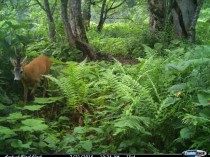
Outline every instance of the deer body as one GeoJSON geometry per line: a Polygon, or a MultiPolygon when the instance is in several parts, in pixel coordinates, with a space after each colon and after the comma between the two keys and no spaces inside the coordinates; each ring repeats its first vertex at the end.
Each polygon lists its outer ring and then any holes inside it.
{"type": "MultiPolygon", "coordinates": [[[[14,67],[15,76],[14,80],[21,80],[24,88],[24,104],[28,103],[27,102],[28,90],[29,87],[32,87],[31,95],[34,98],[35,91],[40,81],[42,75],[46,75],[49,74],[51,63],[51,62],[47,56],[39,56],[33,60],[28,64],[25,65],[26,57],[20,62],[21,61],[16,61],[11,59],[11,61],[15,68],[14,67]]],[[[45,78],[45,88],[47,87],[48,82],[47,78],[45,78]]],[[[45,94],[46,90],[44,89],[43,96],[45,96],[45,94]]]]}

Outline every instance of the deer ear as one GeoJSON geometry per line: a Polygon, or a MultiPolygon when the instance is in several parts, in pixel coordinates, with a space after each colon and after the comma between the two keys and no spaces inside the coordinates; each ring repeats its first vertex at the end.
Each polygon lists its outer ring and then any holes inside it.
{"type": "Polygon", "coordinates": [[[27,57],[27,56],[21,61],[21,65],[24,65],[26,63],[27,57]]]}
{"type": "Polygon", "coordinates": [[[10,57],[10,60],[13,66],[16,66],[17,63],[16,60],[15,60],[10,57]]]}

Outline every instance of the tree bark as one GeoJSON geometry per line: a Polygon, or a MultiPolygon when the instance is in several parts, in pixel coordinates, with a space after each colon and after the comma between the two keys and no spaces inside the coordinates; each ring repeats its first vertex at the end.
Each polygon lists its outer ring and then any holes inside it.
{"type": "Polygon", "coordinates": [[[88,44],[88,39],[86,35],[84,26],[82,21],[81,6],[81,0],[72,0],[68,1],[70,2],[70,20],[72,31],[75,37],[81,41],[87,42],[88,44]]]}
{"type": "Polygon", "coordinates": [[[101,9],[100,18],[97,28],[97,31],[101,32],[101,31],[103,27],[103,25],[105,21],[106,16],[105,12],[106,0],[103,0],[101,9]]]}
{"type": "Polygon", "coordinates": [[[46,12],[48,19],[49,38],[50,38],[51,42],[55,42],[56,40],[56,36],[55,25],[53,15],[53,13],[50,8],[49,1],[48,0],[44,0],[44,4],[46,11],[46,12]]]}
{"type": "Polygon", "coordinates": [[[149,7],[148,7],[150,15],[150,20],[149,24],[151,29],[155,31],[162,31],[164,27],[165,15],[165,10],[164,1],[162,0],[148,0],[148,3],[149,7]]]}
{"type": "Polygon", "coordinates": [[[201,8],[204,2],[204,0],[200,0],[196,8],[196,10],[192,21],[188,32],[188,37],[189,41],[194,42],[195,40],[195,27],[197,22],[197,18],[198,19],[201,8]]]}
{"type": "Polygon", "coordinates": [[[159,0],[148,0],[150,16],[150,28],[153,30],[157,32],[166,31],[165,29],[170,27],[167,27],[168,24],[173,26],[170,32],[174,32],[174,34],[177,38],[184,39],[189,39],[190,41],[194,41],[195,39],[195,27],[198,17],[200,10],[204,0],[200,0],[198,5],[197,0],[165,0],[167,1],[159,0]]]}
{"type": "Polygon", "coordinates": [[[66,33],[69,44],[73,46],[74,47],[76,47],[76,43],[75,45],[76,40],[75,36],[73,34],[70,23],[69,22],[68,16],[67,13],[67,8],[68,0],[61,0],[61,12],[62,18],[64,25],[64,26],[66,33]]]}
{"type": "MultiPolygon", "coordinates": [[[[64,25],[65,30],[67,35],[67,38],[69,42],[69,44],[75,48],[76,48],[83,52],[83,55],[86,56],[86,55],[92,60],[96,60],[97,57],[96,54],[95,50],[91,47],[89,46],[87,42],[82,40],[83,39],[79,37],[74,35],[72,29],[71,22],[70,24],[68,16],[67,14],[68,0],[61,0],[61,4],[62,18],[64,25]]],[[[80,11],[75,8],[71,15],[73,17],[78,16],[78,14],[82,14],[80,13],[82,12],[78,13],[78,11],[80,11]]],[[[76,20],[80,20],[76,22],[79,23],[79,21],[81,21],[81,19],[75,18],[74,21],[76,20]]],[[[70,1],[74,1],[74,2],[70,2],[75,4],[76,3],[75,1],[79,1],[77,0],[72,0],[70,1]]],[[[72,8],[75,5],[71,5],[72,8]]],[[[81,17],[81,16],[78,17],[82,18],[81,17]]],[[[75,26],[77,25],[75,24],[74,24],[75,26]]],[[[85,31],[84,32],[85,34],[85,31]]]]}
{"type": "Polygon", "coordinates": [[[184,38],[187,39],[188,37],[188,33],[192,20],[193,19],[197,4],[197,1],[195,0],[175,0],[173,10],[173,19],[177,19],[172,22],[174,22],[174,26],[176,35],[180,38],[184,38]]]}

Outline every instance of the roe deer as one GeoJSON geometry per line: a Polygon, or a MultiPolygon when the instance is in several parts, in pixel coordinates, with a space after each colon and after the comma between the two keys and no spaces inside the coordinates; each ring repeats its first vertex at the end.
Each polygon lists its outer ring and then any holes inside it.
{"type": "MultiPolygon", "coordinates": [[[[11,58],[10,59],[11,62],[14,67],[14,73],[15,77],[14,80],[21,80],[24,88],[24,105],[27,104],[28,90],[29,87],[32,87],[31,96],[34,98],[35,91],[40,81],[41,76],[49,74],[51,63],[50,59],[46,56],[39,56],[33,60],[29,63],[25,65],[25,64],[27,57],[27,55],[21,62],[20,59],[20,55],[22,52],[22,50],[17,54],[15,51],[17,59],[15,60],[11,58]]],[[[43,97],[45,96],[46,92],[46,88],[48,84],[48,80],[47,78],[43,78],[45,79],[45,85],[43,93],[43,97]]]]}

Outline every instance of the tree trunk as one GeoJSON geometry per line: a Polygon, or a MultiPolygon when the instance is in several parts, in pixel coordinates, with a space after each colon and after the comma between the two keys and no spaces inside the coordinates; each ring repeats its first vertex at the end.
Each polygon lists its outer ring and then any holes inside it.
{"type": "Polygon", "coordinates": [[[197,18],[198,19],[201,8],[204,2],[204,0],[200,0],[196,8],[196,9],[193,19],[191,23],[191,25],[188,31],[188,37],[189,41],[194,42],[195,40],[195,27],[197,22],[197,18]]]}
{"type": "Polygon", "coordinates": [[[49,1],[47,0],[43,0],[44,4],[43,6],[39,1],[40,0],[35,0],[37,3],[41,8],[43,10],[46,12],[48,23],[49,37],[51,41],[51,42],[55,42],[56,40],[56,35],[55,24],[53,16],[53,14],[57,1],[58,0],[55,0],[54,6],[51,10],[49,3],[49,1]]]}
{"type": "Polygon", "coordinates": [[[75,36],[73,34],[70,23],[69,22],[68,16],[67,13],[67,8],[68,0],[61,0],[61,12],[62,18],[64,25],[64,26],[66,33],[69,44],[73,46],[74,47],[76,47],[76,43],[75,45],[76,40],[75,36]]]}
{"type": "Polygon", "coordinates": [[[172,8],[173,16],[173,23],[175,30],[175,34],[180,38],[188,38],[188,33],[192,20],[194,16],[197,4],[197,1],[195,0],[175,0],[173,10],[172,8]]]}
{"type": "Polygon", "coordinates": [[[158,32],[162,31],[166,31],[165,29],[167,28],[168,22],[173,26],[171,32],[173,31],[176,37],[182,39],[189,39],[190,41],[194,41],[195,39],[195,27],[198,17],[200,10],[204,0],[200,0],[198,5],[196,0],[168,0],[164,1],[160,0],[148,0],[150,16],[150,27],[151,29],[158,32]]]}
{"type": "Polygon", "coordinates": [[[150,16],[150,20],[149,24],[151,29],[155,31],[162,31],[164,27],[165,16],[165,12],[164,1],[162,0],[148,0],[149,10],[150,16]]]}
{"type": "Polygon", "coordinates": [[[51,41],[51,42],[55,42],[56,40],[56,36],[55,25],[53,15],[50,8],[49,1],[48,0],[44,0],[44,4],[48,20],[49,37],[51,41]]]}
{"type": "MultiPolygon", "coordinates": [[[[97,57],[96,54],[95,50],[91,47],[89,46],[87,42],[83,41],[79,37],[74,35],[72,29],[72,27],[69,21],[69,19],[67,15],[67,12],[68,0],[61,0],[61,4],[62,18],[64,25],[68,40],[70,45],[78,49],[83,52],[84,56],[86,56],[86,55],[92,60],[96,60],[97,57]]],[[[74,10],[71,15],[73,17],[78,16],[78,14],[81,14],[80,10],[75,9],[71,8],[71,10],[74,10]],[[77,15],[74,15],[75,14],[77,15]]],[[[71,1],[75,1],[70,3],[76,4],[76,1],[78,2],[78,0],[71,0],[71,1]]],[[[74,18],[80,21],[81,21],[81,19],[76,18],[74,18]]],[[[74,7],[74,5],[71,5],[71,7],[74,7]]],[[[74,24],[75,26],[77,25],[75,24],[74,24]]],[[[79,23],[78,21],[76,22],[79,23]]],[[[79,17],[81,17],[80,15],[79,17]]],[[[85,31],[84,32],[85,34],[85,31]]],[[[86,34],[85,35],[86,37],[86,34]]]]}
{"type": "Polygon", "coordinates": [[[104,0],[103,0],[101,10],[99,23],[97,27],[97,30],[100,32],[102,29],[106,19],[107,19],[108,13],[110,11],[115,9],[119,7],[127,1],[125,0],[123,0],[119,3],[118,4],[116,0],[106,2],[108,1],[104,0]]]}
{"type": "Polygon", "coordinates": [[[103,27],[104,22],[105,22],[104,18],[105,14],[104,16],[105,12],[106,0],[103,0],[101,10],[99,23],[97,27],[97,31],[101,32],[101,31],[103,27]]]}
{"type": "Polygon", "coordinates": [[[81,6],[81,0],[72,0],[68,1],[70,2],[70,19],[72,20],[70,20],[72,31],[74,35],[78,40],[83,41],[88,43],[88,39],[86,35],[85,29],[82,21],[81,6]]]}
{"type": "Polygon", "coordinates": [[[90,26],[91,12],[91,0],[84,0],[84,5],[82,11],[83,9],[82,13],[83,12],[82,16],[83,20],[83,23],[86,30],[88,30],[90,26]]]}

